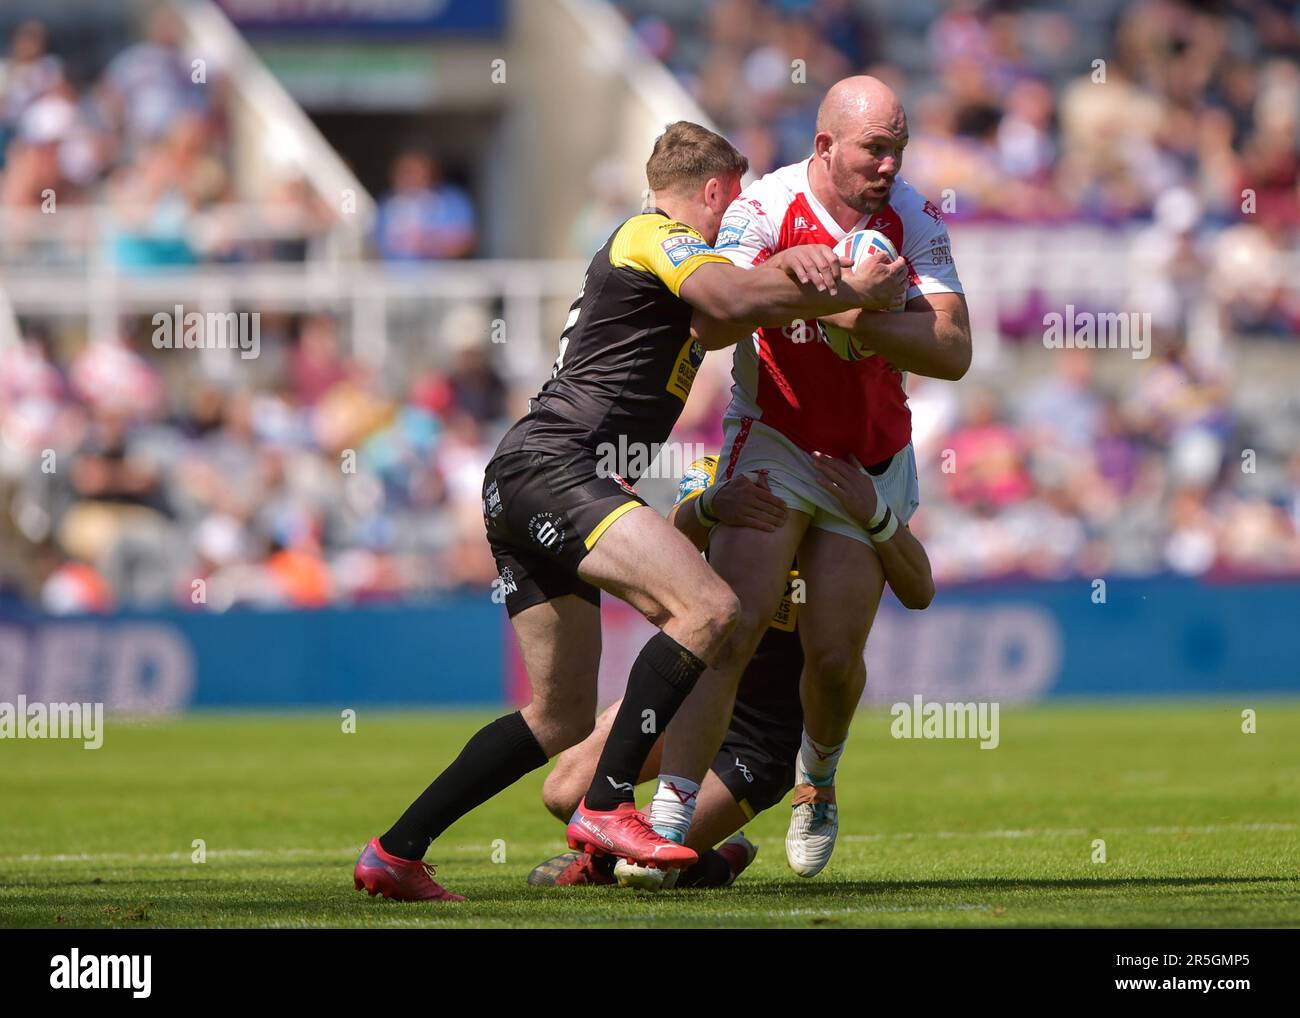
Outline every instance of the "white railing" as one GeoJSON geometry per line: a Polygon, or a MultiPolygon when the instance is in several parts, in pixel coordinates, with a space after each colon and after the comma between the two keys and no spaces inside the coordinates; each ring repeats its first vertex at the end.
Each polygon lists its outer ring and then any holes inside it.
{"type": "MultiPolygon", "coordinates": [[[[0,245],[0,314],[82,318],[91,337],[114,336],[125,316],[170,312],[176,303],[197,311],[330,312],[341,317],[341,334],[360,359],[377,366],[438,339],[430,326],[456,305],[471,302],[488,312],[489,332],[483,340],[505,344],[501,361],[508,374],[532,381],[550,364],[567,307],[577,293],[587,266],[582,260],[482,260],[403,265],[363,261],[341,254],[352,241],[338,237],[321,245],[322,256],[307,262],[212,264],[162,270],[124,272],[103,255],[104,244],[92,243],[86,250],[95,254],[67,264],[6,263],[4,243],[0,245]]],[[[1005,311],[1018,312],[1032,293],[1052,307],[1071,302],[1133,310],[1134,259],[1130,233],[1090,228],[1000,228],[980,226],[953,229],[954,254],[968,296],[981,367],[998,360],[998,320],[1005,311]]],[[[1293,279],[1300,278],[1300,260],[1293,251],[1285,256],[1293,279]]],[[[1209,285],[1197,298],[1213,312],[1209,285]]],[[[62,211],[52,219],[75,232],[62,211]]],[[[1215,322],[1217,316],[1209,312],[1200,319],[1215,322]]]]}

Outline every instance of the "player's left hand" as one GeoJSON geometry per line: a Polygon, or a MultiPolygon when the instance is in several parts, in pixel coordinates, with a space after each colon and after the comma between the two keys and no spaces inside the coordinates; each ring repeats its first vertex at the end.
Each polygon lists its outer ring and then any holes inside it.
{"type": "Polygon", "coordinates": [[[813,462],[819,484],[832,493],[852,518],[865,527],[871,521],[877,509],[878,496],[875,484],[854,455],[850,453],[848,462],[819,452],[813,452],[813,462]]]}

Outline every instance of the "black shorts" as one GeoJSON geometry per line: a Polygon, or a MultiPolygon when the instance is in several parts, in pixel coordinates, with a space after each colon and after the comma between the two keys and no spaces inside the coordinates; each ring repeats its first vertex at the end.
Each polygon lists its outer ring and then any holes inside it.
{"type": "Polygon", "coordinates": [[[711,767],[749,818],[780,802],[794,786],[795,761],[801,744],[803,721],[799,684],[804,658],[797,631],[784,631],[770,626],[741,678],[731,722],[721,747],[711,767]]]}
{"type": "Polygon", "coordinates": [[[493,458],[486,468],[483,486],[484,521],[509,616],[513,616],[527,608],[564,595],[576,594],[599,606],[599,589],[578,577],[578,566],[608,526],[629,510],[647,504],[621,477],[599,473],[595,454],[583,451],[559,453],[512,451],[493,458]]]}

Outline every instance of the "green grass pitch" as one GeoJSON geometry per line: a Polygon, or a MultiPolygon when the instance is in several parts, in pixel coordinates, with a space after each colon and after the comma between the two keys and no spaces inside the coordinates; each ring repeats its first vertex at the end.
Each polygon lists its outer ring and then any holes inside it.
{"type": "Polygon", "coordinates": [[[758,817],[746,831],[761,847],[756,863],[731,890],[648,893],[606,888],[532,889],[524,881],[533,864],[563,848],[561,826],[541,808],[541,770],[449,830],[429,853],[444,884],[470,898],[466,904],[396,904],[354,891],[350,870],[364,839],[385,829],[488,714],[359,711],[353,735],[330,715],[193,715],[173,720],[109,724],[102,749],[55,741],[0,741],[0,927],[255,926],[293,927],[726,926],[1125,926],[1300,926],[1300,703],[1147,703],[1104,705],[1069,704],[1003,710],[1000,747],[982,751],[975,742],[894,740],[884,711],[860,713],[840,772],[841,834],[834,860],[819,878],[802,880],[786,869],[783,846],[787,804],[758,817]],[[1257,734],[1242,734],[1241,708],[1257,710],[1257,734]],[[206,862],[192,862],[194,839],[205,841],[206,862]],[[1105,862],[1094,861],[1096,839],[1105,840],[1105,862]]]}

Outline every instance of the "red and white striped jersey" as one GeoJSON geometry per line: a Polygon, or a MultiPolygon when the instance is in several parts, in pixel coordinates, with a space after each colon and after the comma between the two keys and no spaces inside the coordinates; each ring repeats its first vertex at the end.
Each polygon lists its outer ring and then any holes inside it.
{"type": "MultiPolygon", "coordinates": [[[[750,339],[737,344],[734,354],[732,400],[727,415],[755,418],[783,433],[807,452],[819,451],[843,458],[852,451],[865,466],[881,462],[908,445],[912,426],[901,372],[878,356],[854,362],[841,360],[824,342],[795,342],[792,336],[816,335],[787,328],[760,328],[750,339]]],[[[888,237],[908,263],[909,272],[908,300],[924,293],[963,292],[952,257],[949,236],[938,208],[900,178],[895,179],[887,206],[863,217],[849,230],[842,230],[813,194],[808,179],[809,159],[777,169],[747,187],[730,206],[723,219],[714,249],[742,268],[760,265],[778,251],[802,244],[818,243],[833,246],[854,230],[874,229],[888,237]]]]}

